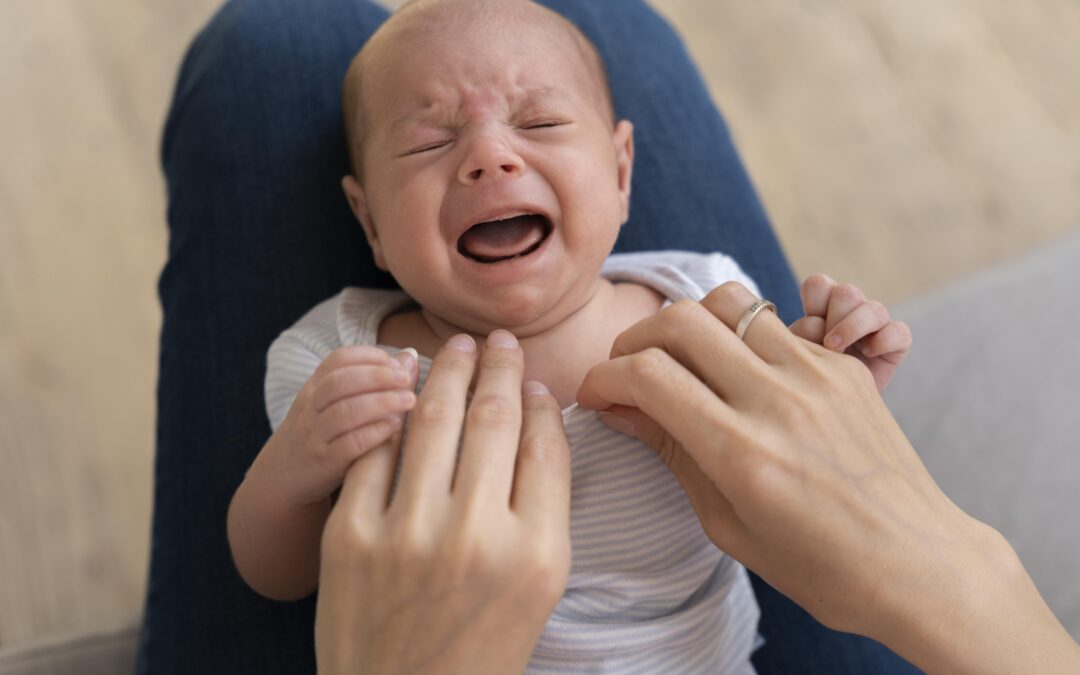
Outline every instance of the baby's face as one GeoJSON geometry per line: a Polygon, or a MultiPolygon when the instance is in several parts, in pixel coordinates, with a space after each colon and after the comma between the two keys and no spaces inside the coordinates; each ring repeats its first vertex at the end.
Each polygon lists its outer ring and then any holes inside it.
{"type": "Polygon", "coordinates": [[[405,32],[378,45],[364,66],[363,185],[348,176],[343,184],[371,243],[379,266],[390,271],[408,294],[430,312],[460,328],[482,334],[501,326],[524,336],[547,329],[581,307],[597,288],[599,270],[628,214],[632,155],[632,127],[625,120],[614,126],[597,76],[565,30],[515,16],[493,26],[491,20],[446,32],[405,32]]]}

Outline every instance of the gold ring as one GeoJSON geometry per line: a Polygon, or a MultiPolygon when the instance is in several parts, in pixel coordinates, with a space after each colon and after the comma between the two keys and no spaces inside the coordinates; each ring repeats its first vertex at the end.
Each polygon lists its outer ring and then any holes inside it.
{"type": "Polygon", "coordinates": [[[752,304],[742,315],[736,327],[735,333],[738,338],[743,339],[746,331],[753,320],[762,310],[767,309],[776,314],[777,310],[775,304],[767,300],[759,299],[752,304]]]}

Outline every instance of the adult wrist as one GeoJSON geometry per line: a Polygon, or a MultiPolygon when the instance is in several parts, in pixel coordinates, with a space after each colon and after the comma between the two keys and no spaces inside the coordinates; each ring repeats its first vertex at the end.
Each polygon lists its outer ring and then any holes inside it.
{"type": "Polygon", "coordinates": [[[1013,548],[998,531],[969,517],[969,527],[958,530],[955,542],[943,542],[931,549],[942,554],[923,571],[925,581],[914,588],[900,589],[904,599],[895,605],[899,609],[879,635],[871,635],[927,673],[974,674],[1033,672],[1062,674],[1080,672],[1080,650],[1045,603],[1013,548]]]}

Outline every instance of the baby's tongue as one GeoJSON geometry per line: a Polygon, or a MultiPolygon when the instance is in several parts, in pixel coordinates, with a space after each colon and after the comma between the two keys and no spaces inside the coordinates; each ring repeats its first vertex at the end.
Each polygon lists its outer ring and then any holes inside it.
{"type": "Polygon", "coordinates": [[[472,227],[461,238],[461,247],[472,256],[482,258],[504,258],[522,252],[540,241],[544,235],[544,220],[538,215],[523,215],[499,221],[484,222],[472,227]]]}

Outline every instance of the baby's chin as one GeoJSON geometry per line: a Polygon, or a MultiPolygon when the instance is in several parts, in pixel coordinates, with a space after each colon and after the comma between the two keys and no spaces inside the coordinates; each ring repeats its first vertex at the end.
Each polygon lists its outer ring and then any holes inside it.
{"type": "Polygon", "coordinates": [[[511,299],[493,299],[488,303],[467,303],[462,307],[442,309],[431,305],[422,305],[422,313],[429,324],[440,332],[468,332],[473,335],[484,336],[497,329],[507,330],[521,339],[535,336],[552,331],[578,312],[594,298],[602,280],[597,277],[596,282],[583,289],[573,286],[560,296],[550,297],[551,287],[546,288],[537,293],[522,293],[520,297],[511,299]]]}

